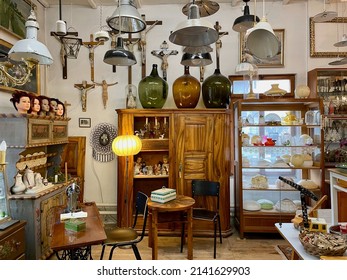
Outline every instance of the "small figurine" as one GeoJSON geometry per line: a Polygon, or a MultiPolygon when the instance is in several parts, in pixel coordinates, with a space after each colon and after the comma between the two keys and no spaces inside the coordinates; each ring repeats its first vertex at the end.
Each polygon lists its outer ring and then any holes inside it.
{"type": "Polygon", "coordinates": [[[164,155],[163,158],[162,170],[160,171],[162,171],[162,175],[168,175],[169,173],[169,169],[168,156],[166,155],[164,155]]]}
{"type": "Polygon", "coordinates": [[[139,156],[136,160],[134,167],[134,175],[138,175],[142,174],[142,157],[139,156]]]}
{"type": "Polygon", "coordinates": [[[30,95],[27,93],[23,91],[16,91],[12,94],[12,98],[10,100],[13,104],[14,108],[19,112],[17,113],[26,114],[27,114],[30,109],[31,104],[30,101],[30,95]]]}

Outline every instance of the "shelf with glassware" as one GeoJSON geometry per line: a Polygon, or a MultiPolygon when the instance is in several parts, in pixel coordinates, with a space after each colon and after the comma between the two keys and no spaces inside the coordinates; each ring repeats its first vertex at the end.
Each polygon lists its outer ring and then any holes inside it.
{"type": "Polygon", "coordinates": [[[299,192],[279,180],[279,175],[297,183],[304,185],[319,195],[321,195],[322,180],[321,176],[323,163],[321,156],[322,152],[322,134],[319,113],[322,105],[320,99],[300,100],[296,99],[276,100],[277,101],[249,99],[237,101],[234,105],[234,116],[238,121],[234,129],[235,137],[235,156],[236,164],[235,177],[236,183],[235,196],[237,208],[235,212],[236,223],[242,237],[249,232],[277,232],[274,226],[275,222],[289,222],[295,215],[296,209],[301,209],[300,196],[299,192]]]}
{"type": "Polygon", "coordinates": [[[65,190],[67,186],[78,180],[77,178],[67,178],[68,176],[65,171],[60,171],[61,155],[68,142],[68,118],[60,119],[47,118],[39,116],[26,115],[22,114],[1,114],[0,119],[0,123],[1,137],[7,142],[6,158],[7,164],[6,173],[8,181],[7,195],[10,212],[12,218],[27,221],[25,234],[26,242],[26,252],[25,254],[27,259],[42,259],[46,258],[52,254],[50,247],[50,232],[52,220],[50,216],[52,207],[66,204],[66,198],[65,190]]]}

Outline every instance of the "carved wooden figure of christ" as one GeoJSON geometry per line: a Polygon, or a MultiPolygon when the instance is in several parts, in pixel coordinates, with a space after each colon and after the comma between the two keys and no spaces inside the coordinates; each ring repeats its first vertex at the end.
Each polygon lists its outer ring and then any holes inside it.
{"type": "Polygon", "coordinates": [[[102,83],[100,83],[94,82],[94,84],[98,86],[102,86],[102,98],[104,107],[106,110],[106,107],[108,99],[108,87],[111,86],[118,84],[118,82],[113,83],[109,84],[107,84],[106,80],[103,80],[102,83]]]}
{"type": "Polygon", "coordinates": [[[81,97],[82,111],[85,112],[86,112],[87,104],[87,92],[92,89],[95,88],[95,84],[88,84],[87,81],[83,80],[81,84],[74,84],[74,87],[80,90],[81,92],[81,97]]]}

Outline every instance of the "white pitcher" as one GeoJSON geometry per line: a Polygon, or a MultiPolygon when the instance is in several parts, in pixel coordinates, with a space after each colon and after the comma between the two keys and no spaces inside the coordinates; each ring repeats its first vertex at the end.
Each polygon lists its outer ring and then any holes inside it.
{"type": "Polygon", "coordinates": [[[19,194],[23,193],[26,189],[26,187],[22,179],[22,175],[19,173],[18,172],[15,178],[15,185],[11,187],[11,192],[14,194],[19,194]]]}
{"type": "Polygon", "coordinates": [[[27,188],[31,188],[35,186],[35,182],[34,173],[31,169],[27,168],[25,171],[24,175],[23,176],[23,181],[25,185],[27,188]]]}

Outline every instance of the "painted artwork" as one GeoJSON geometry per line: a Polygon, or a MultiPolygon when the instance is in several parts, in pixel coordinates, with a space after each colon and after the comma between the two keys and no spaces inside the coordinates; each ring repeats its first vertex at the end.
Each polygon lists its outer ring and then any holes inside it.
{"type": "Polygon", "coordinates": [[[6,30],[20,39],[25,38],[26,34],[25,27],[25,23],[28,18],[30,14],[31,8],[35,9],[30,2],[26,0],[0,0],[0,29],[6,30]]]}

